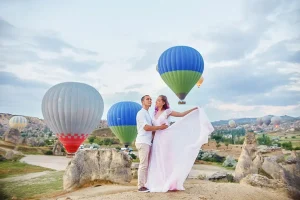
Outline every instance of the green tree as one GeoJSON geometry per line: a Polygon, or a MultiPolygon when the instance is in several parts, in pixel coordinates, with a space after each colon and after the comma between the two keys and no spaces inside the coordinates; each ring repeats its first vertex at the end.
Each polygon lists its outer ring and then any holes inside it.
{"type": "Polygon", "coordinates": [[[94,136],[92,136],[88,138],[88,140],[90,144],[94,143],[94,140],[97,138],[94,136]]]}

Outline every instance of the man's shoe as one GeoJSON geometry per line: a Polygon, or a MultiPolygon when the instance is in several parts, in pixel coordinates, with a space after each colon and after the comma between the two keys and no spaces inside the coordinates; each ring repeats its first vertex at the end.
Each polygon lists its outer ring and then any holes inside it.
{"type": "Polygon", "coordinates": [[[149,189],[145,187],[142,187],[138,189],[138,192],[149,192],[149,189]]]}

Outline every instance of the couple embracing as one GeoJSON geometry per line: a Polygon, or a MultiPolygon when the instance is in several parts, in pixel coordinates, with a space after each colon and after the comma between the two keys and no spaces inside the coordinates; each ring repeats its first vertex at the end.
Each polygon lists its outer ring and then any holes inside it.
{"type": "Polygon", "coordinates": [[[152,116],[148,111],[152,104],[152,98],[148,95],[146,95],[141,98],[142,108],[137,114],[136,119],[138,132],[135,144],[138,151],[140,162],[138,172],[138,192],[166,192],[172,190],[184,190],[183,184],[192,168],[195,160],[202,145],[208,142],[208,136],[214,130],[204,111],[199,106],[184,112],[177,112],[171,109],[166,96],[161,95],[156,99],[155,111],[152,116]],[[183,117],[171,126],[170,127],[168,117],[183,117]]]}

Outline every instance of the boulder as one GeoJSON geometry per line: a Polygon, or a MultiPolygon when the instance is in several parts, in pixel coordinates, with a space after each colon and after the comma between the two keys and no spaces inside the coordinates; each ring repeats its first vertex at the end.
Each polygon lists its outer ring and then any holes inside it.
{"type": "Polygon", "coordinates": [[[63,148],[64,148],[61,142],[58,140],[54,145],[53,150],[52,148],[53,155],[62,156],[66,154],[63,152],[63,148]]]}
{"type": "Polygon", "coordinates": [[[218,171],[220,172],[217,172],[211,175],[208,179],[209,180],[214,181],[219,180],[223,180],[227,179],[227,174],[228,176],[227,172],[222,171],[218,171]]]}
{"type": "Polygon", "coordinates": [[[285,184],[282,181],[274,179],[270,179],[264,176],[257,174],[249,174],[240,181],[240,184],[244,184],[253,186],[257,187],[272,188],[272,189],[285,188],[285,184]]]}
{"type": "Polygon", "coordinates": [[[4,133],[3,138],[4,141],[9,142],[14,144],[18,144],[19,140],[20,142],[21,136],[21,135],[18,129],[17,129],[12,128],[8,130],[4,133]]]}
{"type": "Polygon", "coordinates": [[[115,183],[128,183],[132,180],[132,176],[131,167],[132,162],[129,156],[123,152],[119,152],[115,149],[99,149],[97,150],[90,150],[78,151],[67,167],[63,177],[63,188],[68,191],[82,186],[88,184],[99,181],[107,181],[115,183]]]}

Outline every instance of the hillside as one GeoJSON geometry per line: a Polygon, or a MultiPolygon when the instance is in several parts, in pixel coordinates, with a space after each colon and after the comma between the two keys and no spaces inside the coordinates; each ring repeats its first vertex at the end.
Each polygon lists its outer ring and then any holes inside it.
{"type": "MultiPolygon", "coordinates": [[[[51,132],[44,122],[45,121],[36,117],[24,116],[28,120],[28,124],[24,129],[22,132],[31,134],[33,136],[40,136],[44,134],[51,133],[51,132]]],[[[5,131],[7,131],[9,128],[9,119],[13,117],[14,115],[6,113],[0,113],[0,135],[3,135],[5,131]]]]}
{"type": "MultiPolygon", "coordinates": [[[[236,123],[241,125],[248,124],[255,124],[257,118],[236,118],[238,119],[233,119],[236,123]]],[[[293,117],[285,115],[284,116],[280,116],[283,123],[284,122],[293,122],[299,120],[300,120],[300,117],[293,117]]],[[[216,121],[212,122],[212,125],[215,126],[228,125],[229,120],[218,120],[220,121],[216,121]]],[[[272,117],[275,115],[268,115],[272,117]]]]}
{"type": "MultiPolygon", "coordinates": [[[[27,136],[42,137],[43,137],[44,134],[48,134],[52,133],[51,131],[46,125],[43,119],[40,119],[36,117],[27,116],[23,116],[26,117],[28,121],[28,125],[24,129],[22,132],[29,135],[27,136]]],[[[93,133],[93,135],[103,137],[114,137],[113,133],[112,133],[108,127],[107,122],[106,120],[101,120],[98,125],[96,130],[93,133]]],[[[14,115],[7,113],[0,113],[0,136],[4,134],[4,132],[8,130],[9,128],[9,119],[14,116],[14,115]]],[[[237,124],[241,125],[248,124],[255,124],[257,118],[236,118],[238,119],[233,119],[235,120],[237,124]]],[[[282,122],[293,122],[299,120],[300,120],[300,117],[293,117],[285,115],[284,116],[280,116],[282,120],[282,122]]],[[[228,125],[229,120],[221,120],[212,122],[212,126],[217,126],[228,125]]]]}

